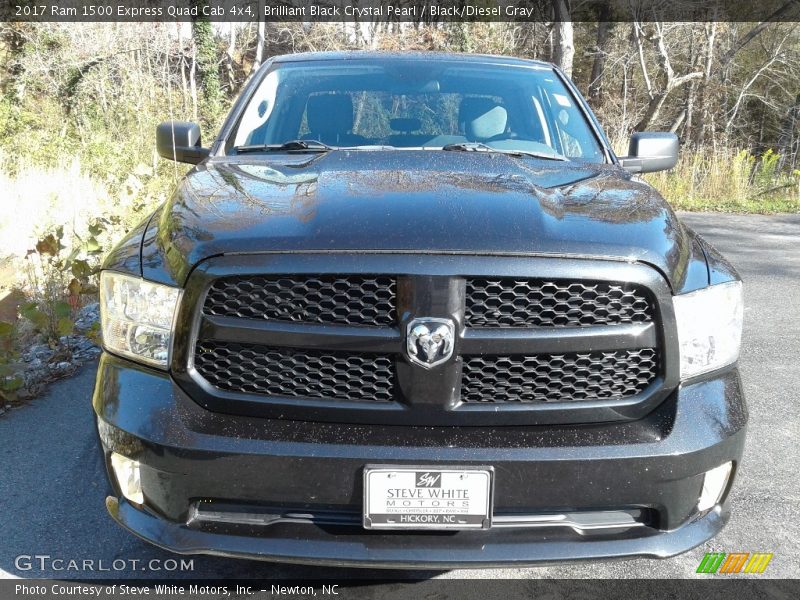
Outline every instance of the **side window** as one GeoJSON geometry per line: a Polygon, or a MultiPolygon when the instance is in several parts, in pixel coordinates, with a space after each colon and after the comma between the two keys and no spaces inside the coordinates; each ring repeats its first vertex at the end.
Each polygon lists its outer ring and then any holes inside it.
{"type": "Polygon", "coordinates": [[[559,136],[562,149],[564,155],[571,158],[579,158],[583,157],[583,149],[578,139],[573,136],[570,131],[572,125],[576,120],[583,119],[572,101],[567,95],[559,93],[552,93],[552,99],[557,131],[559,136]]]}
{"type": "MultiPolygon", "coordinates": [[[[553,90],[546,86],[541,89],[539,98],[541,102],[546,121],[549,125],[552,139],[550,145],[565,156],[571,158],[590,160],[600,160],[604,158],[601,147],[586,126],[586,121],[582,112],[565,90],[561,89],[553,90]]],[[[537,98],[534,98],[534,105],[537,105],[537,98]]]]}
{"type": "Polygon", "coordinates": [[[543,141],[549,147],[553,148],[553,143],[548,123],[541,103],[536,96],[532,96],[532,100],[536,115],[536,121],[534,128],[542,131],[543,141]]]}
{"type": "Polygon", "coordinates": [[[305,136],[311,132],[308,126],[307,112],[308,111],[304,110],[302,116],[297,136],[298,139],[302,139],[304,135],[305,136]]]}
{"type": "Polygon", "coordinates": [[[262,142],[268,120],[274,109],[279,80],[279,71],[273,71],[268,74],[259,88],[256,94],[249,104],[240,122],[234,142],[236,146],[262,142]]]}

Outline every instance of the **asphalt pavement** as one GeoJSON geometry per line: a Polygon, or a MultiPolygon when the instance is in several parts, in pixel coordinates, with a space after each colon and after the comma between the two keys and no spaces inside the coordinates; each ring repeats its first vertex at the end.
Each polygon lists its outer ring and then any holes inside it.
{"type": "Polygon", "coordinates": [[[390,572],[317,568],[200,556],[194,557],[191,572],[113,570],[113,564],[144,564],[153,559],[164,561],[177,557],[138,540],[114,524],[104,509],[106,485],[94,434],[90,403],[96,366],[88,365],[72,377],[52,385],[46,395],[0,417],[0,578],[37,578],[82,579],[111,576],[156,578],[180,576],[198,578],[430,578],[577,578],[698,577],[694,572],[705,552],[772,552],[775,556],[764,575],[783,578],[800,576],[800,486],[797,475],[800,464],[800,397],[800,215],[748,216],[713,214],[684,214],[683,219],[731,260],[745,281],[745,324],[741,369],[750,411],[748,442],[732,497],[733,517],[724,531],[710,542],[676,558],[661,561],[644,559],[513,569],[436,572],[390,572]],[[93,560],[93,569],[71,570],[69,560],[93,560]],[[24,558],[47,555],[49,559],[24,558]]]}

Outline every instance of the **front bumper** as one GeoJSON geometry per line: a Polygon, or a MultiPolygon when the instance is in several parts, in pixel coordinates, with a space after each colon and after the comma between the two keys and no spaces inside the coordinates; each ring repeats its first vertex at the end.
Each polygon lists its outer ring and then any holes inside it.
{"type": "Polygon", "coordinates": [[[421,427],[353,425],[262,419],[212,413],[198,406],[166,375],[106,354],[101,360],[93,401],[106,460],[112,451],[140,461],[145,503],[143,508],[112,496],[106,501],[110,513],[120,524],[147,541],[178,553],[235,556],[301,563],[380,567],[443,568],[522,565],[571,560],[638,556],[667,557],[689,550],[715,535],[727,522],[726,492],[720,505],[701,515],[695,509],[705,471],[732,460],[735,474],[742,453],[747,415],[738,374],[735,368],[682,387],[643,420],[607,424],[509,427],[421,427]],[[492,465],[495,470],[495,516],[627,511],[639,514],[639,527],[582,531],[562,526],[493,528],[487,531],[431,532],[366,531],[352,521],[361,511],[363,465],[376,463],[431,465],[492,465]],[[283,519],[261,524],[201,521],[195,518],[197,506],[246,508],[249,512],[332,515],[331,520],[283,519]]]}

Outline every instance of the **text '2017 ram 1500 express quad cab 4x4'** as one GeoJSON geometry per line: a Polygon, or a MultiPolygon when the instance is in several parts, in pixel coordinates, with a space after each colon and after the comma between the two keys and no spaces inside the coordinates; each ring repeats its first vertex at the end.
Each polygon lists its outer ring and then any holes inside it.
{"type": "Polygon", "coordinates": [[[737,368],[742,317],[741,283],[734,269],[710,246],[681,223],[654,189],[631,174],[669,168],[676,160],[677,140],[673,134],[636,133],[628,157],[615,156],[597,121],[572,83],[550,64],[502,57],[431,54],[326,53],[275,57],[247,85],[210,148],[202,148],[198,125],[176,121],[159,125],[156,142],[161,156],[196,164],[170,199],[108,255],[101,274],[103,352],[92,404],[113,489],[106,506],[117,522],[145,540],[179,553],[202,553],[332,565],[446,568],[631,556],[667,557],[688,550],[715,535],[729,518],[726,501],[742,452],[747,415],[737,368]]]}

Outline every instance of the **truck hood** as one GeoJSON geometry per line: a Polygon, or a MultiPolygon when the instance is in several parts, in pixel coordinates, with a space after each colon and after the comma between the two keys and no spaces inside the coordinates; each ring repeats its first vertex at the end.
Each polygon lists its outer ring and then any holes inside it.
{"type": "Polygon", "coordinates": [[[194,265],[207,258],[230,253],[253,253],[273,251],[387,251],[432,253],[521,254],[576,257],[597,257],[649,263],[663,273],[675,289],[681,286],[694,242],[656,190],[614,166],[520,158],[499,154],[472,152],[357,150],[323,154],[255,155],[209,159],[190,173],[161,212],[150,246],[144,241],[143,270],[158,262],[175,282],[182,283],[194,265]]]}

